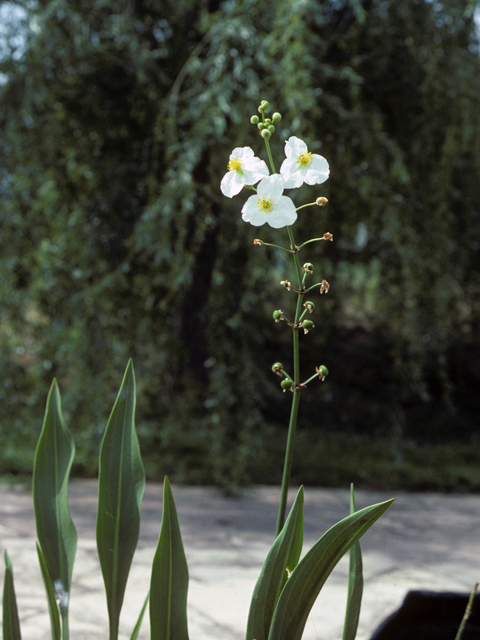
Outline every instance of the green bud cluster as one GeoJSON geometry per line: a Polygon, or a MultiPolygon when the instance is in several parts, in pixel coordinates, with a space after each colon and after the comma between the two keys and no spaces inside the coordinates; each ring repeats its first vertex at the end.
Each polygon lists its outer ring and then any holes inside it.
{"type": "Polygon", "coordinates": [[[267,141],[275,131],[275,127],[274,123],[280,121],[282,117],[280,113],[276,112],[273,114],[272,118],[265,118],[265,114],[269,111],[269,105],[268,101],[263,100],[258,108],[258,112],[262,114],[262,121],[257,115],[253,115],[250,119],[250,123],[257,125],[261,135],[267,141]]]}

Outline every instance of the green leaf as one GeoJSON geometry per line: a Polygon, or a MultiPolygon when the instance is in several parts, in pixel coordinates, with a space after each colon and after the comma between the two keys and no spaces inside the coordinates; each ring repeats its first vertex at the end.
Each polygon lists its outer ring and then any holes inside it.
{"type": "Polygon", "coordinates": [[[187,597],[189,577],[187,564],[175,504],[168,480],[165,476],[164,487],[164,496],[162,522],[159,539],[152,567],[150,594],[150,612],[151,640],[188,640],[187,605],[187,597]]]}
{"type": "Polygon", "coordinates": [[[129,572],[139,535],[141,503],[145,486],[145,476],[137,437],[134,425],[135,399],[135,382],[133,365],[130,359],[119,392],[108,422],[101,446],[99,465],[99,494],[96,530],[97,548],[105,586],[110,625],[110,640],[115,640],[118,636],[119,619],[129,572]]]}
{"type": "Polygon", "coordinates": [[[48,396],[44,422],[35,453],[33,477],[33,500],[38,540],[52,583],[61,582],[62,589],[69,594],[77,543],[77,533],[71,517],[68,505],[68,482],[75,451],[74,441],[64,422],[61,411],[61,397],[56,380],[54,380],[48,396]]]}
{"type": "Polygon", "coordinates": [[[283,589],[274,614],[269,636],[269,640],[300,640],[310,611],[320,591],[331,572],[338,562],[348,550],[389,507],[394,499],[368,507],[349,516],[331,527],[310,550],[297,566],[283,589]]]}
{"type": "Polygon", "coordinates": [[[149,594],[150,596],[149,592],[146,597],[140,613],[136,624],[133,630],[130,640],[137,640],[138,636],[142,623],[145,611],[149,600],[149,594]]]}
{"type": "Polygon", "coordinates": [[[43,580],[45,586],[47,597],[51,627],[52,640],[60,640],[61,636],[60,620],[59,616],[57,603],[54,588],[48,572],[46,562],[38,542],[36,546],[43,580]]]}
{"type": "MultiPolygon", "coordinates": [[[[343,635],[343,640],[355,640],[359,621],[363,590],[363,575],[362,556],[360,544],[357,540],[350,549],[349,568],[349,576],[347,596],[347,602],[344,626],[343,635]]],[[[356,511],[355,506],[354,487],[351,483],[351,497],[350,512],[352,515],[356,511]]]]}
{"type": "Polygon", "coordinates": [[[13,570],[12,565],[7,550],[4,551],[5,567],[3,598],[3,640],[21,640],[20,628],[14,587],[13,570]]]}
{"type": "Polygon", "coordinates": [[[248,619],[246,636],[247,640],[267,640],[273,615],[281,592],[288,578],[288,572],[292,572],[297,565],[301,553],[303,542],[303,522],[304,490],[301,486],[289,515],[281,532],[275,540],[268,554],[253,592],[248,619]]]}

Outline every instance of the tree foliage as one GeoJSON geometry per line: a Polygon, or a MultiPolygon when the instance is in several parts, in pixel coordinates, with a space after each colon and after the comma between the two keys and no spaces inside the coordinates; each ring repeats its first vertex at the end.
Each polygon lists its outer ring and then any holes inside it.
{"type": "MultiPolygon", "coordinates": [[[[0,70],[7,82],[0,89],[1,166],[0,201],[1,236],[2,435],[6,447],[29,441],[52,375],[62,384],[67,418],[80,435],[81,463],[89,471],[89,451],[97,447],[119,370],[132,355],[138,371],[141,430],[155,470],[156,455],[181,478],[224,483],[243,481],[270,424],[280,424],[290,404],[268,374],[272,361],[289,359],[288,337],[268,320],[273,309],[290,303],[287,294],[274,286],[292,267],[277,253],[252,246],[253,237],[282,242],[281,231],[254,230],[240,220],[242,194],[229,202],[218,191],[230,152],[236,145],[262,149],[257,130],[248,121],[261,99],[268,99],[284,116],[271,143],[278,158],[288,135],[299,135],[331,162],[331,178],[317,195],[329,196],[329,207],[301,217],[295,235],[304,239],[329,230],[336,242],[311,248],[308,257],[333,288],[319,303],[321,318],[304,349],[305,368],[325,362],[333,374],[324,386],[306,391],[305,425],[412,433],[427,407],[450,407],[464,433],[472,428],[474,406],[463,401],[480,374],[471,356],[479,349],[480,143],[480,85],[478,40],[474,19],[475,4],[452,0],[392,0],[279,2],[194,0],[94,0],[87,5],[63,0],[41,0],[27,4],[24,19],[16,21],[25,45],[3,58],[0,70]]],[[[448,431],[449,423],[432,414],[440,431],[448,431]]]]}

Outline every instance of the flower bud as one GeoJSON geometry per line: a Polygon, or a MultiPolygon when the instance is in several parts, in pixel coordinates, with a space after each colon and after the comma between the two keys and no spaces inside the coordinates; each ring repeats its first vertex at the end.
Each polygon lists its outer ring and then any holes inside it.
{"type": "Polygon", "coordinates": [[[291,283],[287,280],[283,281],[282,281],[279,283],[283,286],[289,291],[291,290],[291,283]]]}
{"type": "Polygon", "coordinates": [[[262,137],[266,140],[268,140],[271,136],[271,134],[269,130],[267,129],[263,129],[261,132],[262,137]]]}
{"type": "Polygon", "coordinates": [[[275,130],[275,126],[273,125],[269,125],[268,127],[268,131],[273,134],[275,130]]]}
{"type": "Polygon", "coordinates": [[[283,364],[279,362],[277,362],[272,365],[272,371],[276,373],[283,368],[283,364]]]}
{"type": "Polygon", "coordinates": [[[313,271],[314,267],[312,263],[305,263],[303,266],[302,270],[307,273],[309,274],[313,273],[313,271]]]}
{"type": "Polygon", "coordinates": [[[328,293],[330,287],[329,283],[325,280],[322,280],[320,288],[320,294],[327,293],[328,293]]]}
{"type": "Polygon", "coordinates": [[[318,197],[316,200],[316,204],[319,206],[324,206],[328,203],[328,199],[325,197],[318,197]]]}
{"type": "Polygon", "coordinates": [[[310,330],[314,328],[314,323],[310,320],[305,320],[301,325],[304,330],[304,333],[307,334],[310,330]]]}
{"type": "Polygon", "coordinates": [[[323,240],[328,240],[333,241],[333,235],[331,233],[327,232],[328,233],[324,233],[323,238],[323,240]]]}
{"type": "Polygon", "coordinates": [[[283,311],[279,310],[275,310],[272,315],[273,315],[273,320],[274,318],[275,322],[279,322],[282,320],[283,316],[283,311]]]}
{"type": "Polygon", "coordinates": [[[258,124],[259,120],[259,117],[257,115],[253,115],[250,120],[251,123],[254,124],[258,124]]]}
{"type": "Polygon", "coordinates": [[[262,103],[261,103],[264,108],[265,112],[268,112],[269,106],[269,102],[265,100],[262,100],[262,103]]]}
{"type": "Polygon", "coordinates": [[[272,124],[272,120],[270,118],[266,118],[265,121],[265,123],[267,126],[272,124]]]}
{"type": "Polygon", "coordinates": [[[288,379],[285,379],[280,382],[281,386],[284,392],[291,389],[293,385],[293,384],[292,380],[288,379]]]}
{"type": "Polygon", "coordinates": [[[261,123],[258,123],[258,129],[261,131],[265,129],[266,127],[266,126],[263,122],[259,122],[261,123]]]}
{"type": "Polygon", "coordinates": [[[280,113],[276,112],[275,112],[272,117],[272,119],[275,123],[276,120],[277,122],[281,120],[282,117],[280,113]]]}
{"type": "Polygon", "coordinates": [[[260,246],[264,244],[262,240],[258,239],[254,239],[253,244],[256,246],[260,246]]]}
{"type": "Polygon", "coordinates": [[[303,305],[309,313],[313,313],[311,312],[315,309],[315,305],[313,302],[309,301],[305,302],[304,305],[303,305]]]}
{"type": "Polygon", "coordinates": [[[329,372],[326,366],[322,365],[318,367],[316,367],[316,371],[318,374],[321,380],[323,381],[325,378],[329,373],[329,372]]]}

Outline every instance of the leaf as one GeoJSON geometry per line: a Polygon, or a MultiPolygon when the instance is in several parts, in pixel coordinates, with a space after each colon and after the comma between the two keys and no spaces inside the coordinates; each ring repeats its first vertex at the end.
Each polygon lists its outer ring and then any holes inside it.
{"type": "Polygon", "coordinates": [[[149,599],[150,594],[148,593],[146,597],[138,618],[137,622],[133,630],[130,640],[137,640],[138,636],[142,623],[144,615],[149,599]]]}
{"type": "Polygon", "coordinates": [[[275,611],[268,640],[300,640],[310,611],[320,591],[331,572],[338,562],[348,550],[389,507],[393,503],[393,499],[388,501],[367,507],[351,515],[337,523],[327,531],[305,556],[297,566],[282,592],[275,611]]]}
{"type": "Polygon", "coordinates": [[[187,605],[187,597],[189,577],[187,564],[175,504],[168,479],[165,476],[164,487],[164,498],[161,530],[152,568],[150,595],[150,614],[151,640],[188,640],[187,605]]]}
{"type": "Polygon", "coordinates": [[[5,567],[3,598],[3,640],[21,640],[21,636],[15,592],[14,588],[13,569],[7,550],[4,551],[5,567]]]}
{"type": "Polygon", "coordinates": [[[129,360],[119,392],[108,422],[101,446],[99,465],[99,494],[96,530],[97,548],[105,586],[110,625],[110,640],[115,640],[118,636],[119,619],[129,572],[139,535],[141,503],[145,486],[145,476],[137,437],[134,425],[135,399],[135,381],[132,360],[129,360]]]}
{"type": "Polygon", "coordinates": [[[61,581],[63,590],[69,594],[77,543],[77,533],[68,508],[68,482],[75,451],[74,441],[64,422],[61,411],[61,397],[56,380],[54,380],[48,395],[44,422],[35,453],[33,477],[33,500],[38,540],[52,584],[61,581]]]}
{"type": "Polygon", "coordinates": [[[301,553],[303,542],[303,522],[304,490],[301,486],[289,515],[281,532],[275,540],[268,554],[253,592],[248,619],[246,637],[247,639],[264,640],[268,638],[272,618],[281,592],[288,578],[287,567],[290,573],[296,568],[301,553]]]}
{"type": "MultiPolygon", "coordinates": [[[[349,578],[347,596],[347,602],[344,626],[343,635],[343,640],[355,640],[359,621],[363,591],[363,575],[362,556],[360,544],[357,540],[350,548],[349,569],[349,578]]],[[[350,514],[355,513],[354,487],[351,483],[351,495],[350,514]]]]}
{"type": "Polygon", "coordinates": [[[36,547],[43,580],[46,589],[49,612],[51,627],[52,640],[60,640],[61,636],[60,620],[59,616],[57,603],[54,588],[50,577],[48,571],[47,565],[41,549],[37,541],[36,547]]]}

